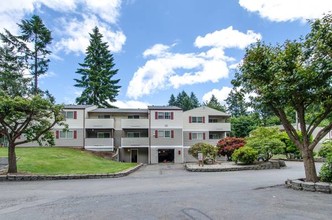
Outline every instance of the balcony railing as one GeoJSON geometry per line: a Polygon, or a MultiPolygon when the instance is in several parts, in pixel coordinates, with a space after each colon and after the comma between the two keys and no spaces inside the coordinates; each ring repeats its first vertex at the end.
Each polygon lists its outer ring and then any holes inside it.
{"type": "Polygon", "coordinates": [[[147,137],[141,137],[139,138],[121,138],[121,146],[148,146],[149,144],[149,138],[147,137]]]}
{"type": "Polygon", "coordinates": [[[96,128],[94,129],[101,128],[114,128],[114,119],[86,119],[86,123],[85,126],[87,129],[91,129],[96,128]]]}
{"type": "Polygon", "coordinates": [[[130,129],[143,128],[147,128],[149,127],[149,123],[148,119],[122,119],[121,121],[121,125],[122,129],[130,129]]]}

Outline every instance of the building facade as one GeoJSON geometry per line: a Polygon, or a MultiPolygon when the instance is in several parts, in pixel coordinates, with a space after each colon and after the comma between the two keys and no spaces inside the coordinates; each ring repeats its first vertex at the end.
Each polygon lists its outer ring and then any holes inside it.
{"type": "MultiPolygon", "coordinates": [[[[100,108],[89,105],[67,105],[64,109],[64,113],[68,127],[67,131],[58,126],[53,128],[55,137],[55,145],[62,147],[74,147],[97,151],[116,151],[118,154],[119,161],[152,164],[168,162],[182,163],[196,160],[188,154],[189,147],[196,143],[204,142],[216,145],[219,139],[227,136],[230,132],[230,125],[229,121],[230,115],[210,108],[205,106],[183,112],[181,108],[170,106],[150,106],[146,109],[122,109],[100,108]]],[[[35,143],[30,143],[23,146],[37,145],[35,143]]]]}

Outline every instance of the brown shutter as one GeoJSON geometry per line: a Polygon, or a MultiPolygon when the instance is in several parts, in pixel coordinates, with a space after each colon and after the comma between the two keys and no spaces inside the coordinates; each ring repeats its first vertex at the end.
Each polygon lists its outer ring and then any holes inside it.
{"type": "Polygon", "coordinates": [[[174,118],[174,112],[171,112],[171,120],[175,119],[174,118]]]}
{"type": "Polygon", "coordinates": [[[189,140],[192,140],[192,133],[190,131],[189,136],[189,140]]]}
{"type": "Polygon", "coordinates": [[[174,130],[171,130],[171,138],[174,138],[174,130]]]}
{"type": "Polygon", "coordinates": [[[205,123],[205,117],[204,115],[202,121],[203,119],[203,123],[205,123]]]}
{"type": "Polygon", "coordinates": [[[59,131],[57,129],[56,134],[56,139],[59,139],[59,131]]]}
{"type": "Polygon", "coordinates": [[[155,138],[158,138],[158,130],[155,130],[155,138]]]}
{"type": "Polygon", "coordinates": [[[193,117],[189,116],[189,123],[192,123],[192,118],[193,117]]]}
{"type": "Polygon", "coordinates": [[[203,133],[203,140],[205,140],[205,133],[203,133]]]}
{"type": "Polygon", "coordinates": [[[74,130],[74,139],[77,139],[77,132],[78,131],[74,130]]]}
{"type": "Polygon", "coordinates": [[[77,111],[74,111],[74,119],[77,119],[77,111]]]}
{"type": "Polygon", "coordinates": [[[155,118],[157,121],[158,117],[158,112],[156,110],[155,114],[155,118]]]}

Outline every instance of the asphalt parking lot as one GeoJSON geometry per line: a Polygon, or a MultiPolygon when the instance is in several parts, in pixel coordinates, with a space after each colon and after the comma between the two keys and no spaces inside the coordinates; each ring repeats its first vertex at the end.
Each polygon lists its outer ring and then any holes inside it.
{"type": "Polygon", "coordinates": [[[70,180],[19,182],[0,182],[1,193],[0,214],[0,219],[148,219],[293,219],[330,219],[332,212],[332,194],[327,194],[297,191],[285,188],[283,184],[285,180],[304,177],[303,164],[298,162],[287,162],[287,168],[276,170],[257,170],[214,173],[195,173],[184,170],[183,165],[175,165],[165,164],[144,166],[139,170],[127,177],[111,179],[70,180]]]}

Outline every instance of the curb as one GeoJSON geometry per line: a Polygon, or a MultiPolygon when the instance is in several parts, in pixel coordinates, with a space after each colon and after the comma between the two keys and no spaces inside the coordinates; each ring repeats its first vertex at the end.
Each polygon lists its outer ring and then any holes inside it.
{"type": "Polygon", "coordinates": [[[198,167],[197,165],[194,167],[190,166],[192,165],[185,164],[185,168],[187,171],[194,172],[225,172],[234,171],[251,170],[255,170],[274,169],[281,169],[279,168],[284,167],[287,165],[283,162],[277,161],[270,161],[268,162],[256,165],[239,165],[235,167],[209,167],[209,165],[205,165],[205,167],[198,167]]]}
{"type": "Polygon", "coordinates": [[[134,172],[144,165],[141,163],[134,167],[118,173],[108,174],[81,174],[57,175],[20,175],[14,174],[0,175],[0,181],[32,181],[51,180],[63,180],[84,179],[92,179],[111,178],[115,178],[124,177],[134,172]]]}
{"type": "Polygon", "coordinates": [[[297,179],[295,180],[286,180],[285,182],[285,186],[294,190],[300,190],[312,192],[318,192],[330,194],[332,193],[332,183],[320,182],[315,182],[317,183],[311,182],[306,182],[302,179],[297,179]]]}

